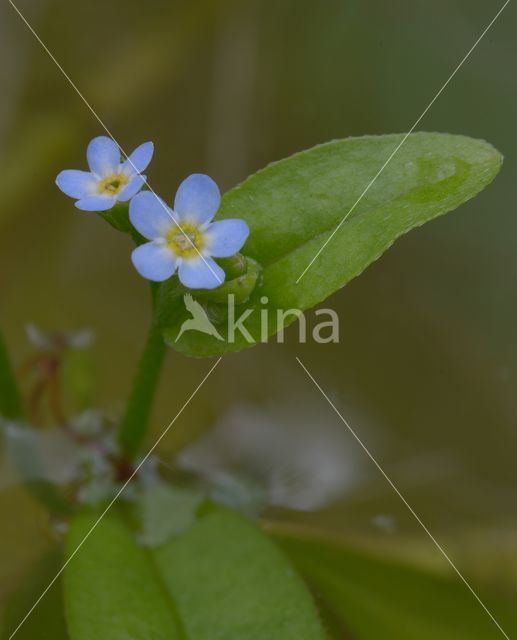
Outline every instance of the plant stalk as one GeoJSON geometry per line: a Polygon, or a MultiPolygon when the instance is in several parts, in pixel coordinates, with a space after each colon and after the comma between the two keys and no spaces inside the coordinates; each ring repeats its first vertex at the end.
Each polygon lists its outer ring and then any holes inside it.
{"type": "Polygon", "coordinates": [[[144,348],[133,383],[124,414],[119,428],[118,441],[123,455],[132,461],[137,454],[145,437],[156,391],[167,348],[162,335],[162,324],[159,311],[158,294],[158,288],[153,288],[152,292],[153,296],[153,316],[144,348]]]}

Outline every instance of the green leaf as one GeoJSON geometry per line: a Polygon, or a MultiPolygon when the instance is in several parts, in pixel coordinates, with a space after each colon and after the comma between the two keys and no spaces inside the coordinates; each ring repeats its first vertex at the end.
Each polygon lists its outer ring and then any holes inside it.
{"type": "MultiPolygon", "coordinates": [[[[435,640],[439,638],[443,640],[495,640],[501,633],[461,580],[453,573],[450,577],[428,573],[409,566],[381,559],[325,542],[281,538],[282,545],[299,571],[316,592],[323,617],[333,638],[361,640],[395,639],[400,640],[435,640]]],[[[481,597],[506,632],[512,637],[517,633],[517,619],[512,601],[480,592],[481,597]]]]}
{"type": "MultiPolygon", "coordinates": [[[[110,640],[171,640],[182,638],[172,604],[167,597],[145,550],[138,546],[128,528],[114,516],[108,514],[101,521],[66,568],[64,575],[65,612],[71,640],[91,640],[95,639],[110,640]]],[[[94,525],[99,516],[91,514],[82,514],[72,522],[66,545],[67,556],[73,553],[94,525]]]]}
{"type": "Polygon", "coordinates": [[[210,506],[188,530],[152,552],[171,596],[176,603],[185,627],[187,638],[196,640],[322,640],[325,636],[310,596],[303,583],[274,543],[251,522],[232,511],[210,506]]]}
{"type": "MultiPolygon", "coordinates": [[[[252,233],[242,252],[263,266],[262,278],[248,302],[237,307],[237,313],[252,310],[245,324],[255,341],[260,341],[261,309],[268,315],[269,335],[277,331],[276,310],[295,308],[303,311],[317,305],[346,284],[382,255],[398,237],[434,218],[453,210],[474,196],[493,180],[503,162],[500,153],[486,142],[462,136],[436,133],[416,133],[410,135],[319,256],[297,284],[298,279],[356,202],[366,187],[402,140],[404,135],[370,136],[330,142],[272,164],[226,194],[218,218],[240,217],[248,222],[252,233]],[[263,296],[268,298],[267,305],[260,302],[263,296]]],[[[238,333],[233,345],[228,343],[225,318],[215,326],[226,341],[199,332],[188,331],[176,342],[182,322],[191,316],[185,309],[165,332],[165,338],[171,346],[190,355],[206,356],[241,350],[252,345],[238,333]]],[[[284,324],[294,321],[292,315],[284,324]]]]}

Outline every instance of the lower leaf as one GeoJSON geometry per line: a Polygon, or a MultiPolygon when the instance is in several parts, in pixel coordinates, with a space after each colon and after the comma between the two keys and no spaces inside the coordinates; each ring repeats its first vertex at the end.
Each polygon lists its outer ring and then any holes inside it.
{"type": "Polygon", "coordinates": [[[211,506],[188,530],[152,552],[158,568],[183,620],[188,638],[199,640],[322,640],[325,634],[309,592],[286,558],[273,542],[252,523],[234,511],[211,506]]]}
{"type": "Polygon", "coordinates": [[[182,638],[172,604],[165,592],[145,550],[138,545],[129,529],[114,516],[110,515],[104,517],[83,544],[85,537],[97,521],[98,515],[84,514],[73,520],[65,548],[69,557],[81,543],[81,547],[64,572],[65,613],[71,640],[174,640],[182,638]]]}

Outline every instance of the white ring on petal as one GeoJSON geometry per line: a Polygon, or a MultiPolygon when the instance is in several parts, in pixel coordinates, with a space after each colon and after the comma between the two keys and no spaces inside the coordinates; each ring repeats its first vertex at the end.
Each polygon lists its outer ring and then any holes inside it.
{"type": "Polygon", "coordinates": [[[143,187],[146,181],[146,177],[139,174],[134,174],[130,179],[128,183],[120,192],[117,196],[117,200],[121,202],[126,202],[135,196],[139,190],[143,187]]]}

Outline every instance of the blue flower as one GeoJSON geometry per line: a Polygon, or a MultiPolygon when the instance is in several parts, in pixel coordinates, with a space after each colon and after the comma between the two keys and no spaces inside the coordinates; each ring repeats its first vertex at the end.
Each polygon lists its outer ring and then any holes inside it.
{"type": "Polygon", "coordinates": [[[249,234],[248,224],[241,219],[229,219],[211,222],[219,207],[221,198],[219,188],[208,175],[194,174],[183,180],[176,194],[173,211],[156,195],[148,191],[140,193],[131,201],[129,209],[130,220],[139,233],[150,241],[136,248],[132,254],[132,261],[136,269],[144,278],[154,281],[163,281],[171,277],[177,270],[181,283],[188,288],[201,289],[213,289],[222,284],[225,278],[224,270],[212,259],[232,256],[242,248],[249,234]]]}
{"type": "Polygon", "coordinates": [[[77,170],[64,170],[56,177],[56,185],[67,195],[78,200],[74,206],[85,211],[105,211],[110,209],[118,202],[127,202],[142,188],[147,178],[141,174],[148,166],[152,158],[154,147],[152,142],[145,143],[136,148],[126,161],[121,161],[121,153],[119,147],[111,138],[104,136],[94,138],[89,144],[87,151],[87,158],[90,172],[77,170]]]}

